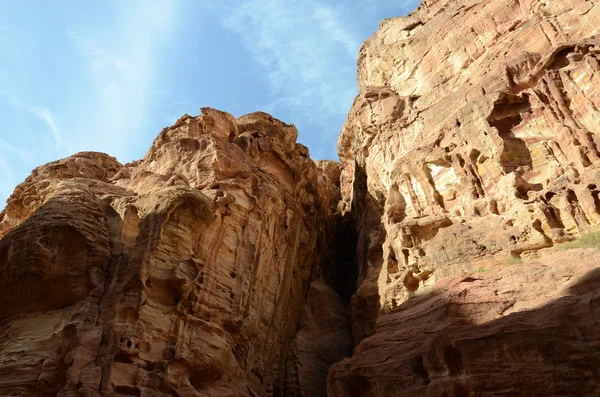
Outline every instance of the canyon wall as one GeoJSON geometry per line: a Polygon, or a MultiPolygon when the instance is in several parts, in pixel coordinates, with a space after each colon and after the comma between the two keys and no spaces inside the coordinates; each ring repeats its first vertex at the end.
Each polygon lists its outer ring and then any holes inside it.
{"type": "Polygon", "coordinates": [[[600,251],[594,248],[565,250],[566,243],[596,231],[600,221],[600,7],[596,0],[425,0],[412,15],[382,21],[380,29],[361,46],[358,63],[359,92],[337,143],[341,162],[312,161],[295,128],[260,112],[238,118],[206,107],[198,117],[185,116],[161,132],[143,159],[124,165],[104,153],[84,152],[38,167],[14,192],[0,216],[0,396],[127,397],[268,396],[272,397],[455,396],[597,396],[600,392],[600,304],[600,251]]]}
{"type": "Polygon", "coordinates": [[[415,296],[378,320],[373,333],[359,344],[353,357],[334,365],[329,372],[329,396],[360,397],[366,396],[387,397],[395,396],[460,397],[485,396],[596,396],[600,391],[600,337],[597,331],[600,320],[600,253],[597,248],[566,251],[521,265],[510,266],[462,277],[451,277],[441,280],[426,293],[415,296]]]}
{"type": "Polygon", "coordinates": [[[330,369],[329,396],[355,396],[596,395],[598,391],[599,339],[590,329],[600,322],[600,315],[594,307],[596,284],[587,282],[584,289],[572,286],[587,276],[594,279],[598,256],[595,251],[549,256],[559,245],[596,229],[600,221],[600,36],[600,3],[593,0],[557,0],[459,1],[425,0],[412,15],[382,21],[380,29],[361,46],[358,64],[359,92],[337,144],[341,162],[342,213],[353,220],[358,234],[357,253],[358,287],[350,306],[355,355],[330,369]],[[538,260],[537,265],[525,264],[510,272],[504,269],[510,263],[538,260]],[[520,310],[532,310],[527,314],[510,314],[520,310]]]}
{"type": "Polygon", "coordinates": [[[338,142],[342,164],[342,187],[345,212],[351,212],[360,232],[358,248],[360,289],[355,305],[391,309],[438,278],[458,274],[483,261],[502,262],[507,256],[532,257],[541,249],[571,239],[600,222],[600,206],[597,171],[600,111],[599,63],[600,43],[595,37],[600,10],[594,1],[426,1],[409,17],[386,20],[360,50],[358,71],[360,90],[338,142]]]}
{"type": "Polygon", "coordinates": [[[0,216],[0,396],[278,396],[311,395],[302,390],[324,390],[328,366],[349,354],[350,340],[348,327],[336,320],[346,318],[345,307],[332,287],[335,267],[331,265],[336,244],[327,236],[337,227],[333,214],[339,199],[337,162],[312,162],[305,147],[296,143],[297,130],[261,112],[235,119],[229,114],[206,108],[199,117],[184,116],[174,126],[162,131],[142,160],[124,165],[101,153],[82,153],[39,167],[17,188],[0,216]],[[330,324],[327,344],[315,343],[314,333],[320,324],[330,324]],[[290,351],[295,355],[287,370],[287,358],[290,351]],[[302,366],[313,368],[311,373],[302,372],[302,366]]]}

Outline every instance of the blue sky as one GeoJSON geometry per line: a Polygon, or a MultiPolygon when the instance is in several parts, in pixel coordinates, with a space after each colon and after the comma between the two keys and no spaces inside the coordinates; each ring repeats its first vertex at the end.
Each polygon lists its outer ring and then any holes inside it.
{"type": "Polygon", "coordinates": [[[198,115],[200,107],[208,106],[227,111],[237,117],[261,109],[299,128],[299,142],[308,146],[313,159],[336,159],[336,139],[357,91],[356,76],[356,56],[361,43],[376,30],[382,19],[406,14],[418,6],[418,1],[298,0],[143,0],[88,1],[64,0],[0,0],[0,210],[15,187],[37,166],[85,150],[106,152],[124,163],[143,157],[156,135],[183,114],[198,115]]]}

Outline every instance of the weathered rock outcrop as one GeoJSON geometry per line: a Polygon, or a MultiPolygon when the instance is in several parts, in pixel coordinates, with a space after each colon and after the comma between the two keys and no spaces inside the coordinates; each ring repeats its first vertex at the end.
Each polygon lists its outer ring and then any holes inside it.
{"type": "MultiPolygon", "coordinates": [[[[439,278],[459,274],[485,260],[501,262],[508,256],[532,257],[538,250],[571,239],[600,222],[598,179],[600,100],[600,39],[594,38],[599,29],[600,8],[595,1],[425,1],[411,16],[383,21],[380,30],[365,42],[359,54],[359,93],[339,140],[339,153],[342,159],[342,188],[345,210],[352,213],[360,231],[358,247],[360,290],[353,304],[357,307],[367,307],[391,309],[439,278]]],[[[367,329],[355,331],[355,338],[368,333],[367,329]]]]}
{"type": "Polygon", "coordinates": [[[358,234],[357,253],[358,287],[350,305],[355,355],[330,369],[330,396],[357,396],[594,395],[598,393],[595,368],[599,367],[598,339],[591,330],[600,323],[600,314],[593,307],[597,285],[589,282],[572,294],[567,280],[582,278],[597,266],[597,254],[574,257],[585,265],[568,265],[569,255],[545,259],[554,246],[596,229],[600,221],[600,37],[600,2],[593,0],[560,0],[460,1],[426,0],[410,16],[386,20],[360,50],[358,66],[359,91],[337,145],[342,162],[341,185],[344,215],[354,220],[358,234]],[[506,260],[540,260],[541,264],[501,270],[506,260]],[[526,303],[532,290],[539,294],[535,310],[526,303]],[[514,291],[498,296],[502,288],[514,291]],[[477,269],[490,273],[480,277],[477,269]],[[527,313],[506,314],[525,309],[527,313]]]}
{"type": "Polygon", "coordinates": [[[578,249],[560,252],[559,245],[598,229],[600,216],[600,0],[424,0],[418,10],[406,17],[386,20],[360,50],[358,71],[360,89],[338,142],[341,165],[332,161],[312,162],[305,147],[296,143],[297,129],[260,112],[238,118],[206,107],[198,117],[185,116],[160,134],[143,160],[124,165],[105,154],[86,152],[39,167],[14,192],[0,216],[0,396],[126,397],[259,396],[317,397],[408,396],[597,396],[600,392],[600,250],[578,249]]]}
{"type": "Polygon", "coordinates": [[[297,130],[261,112],[239,118],[211,109],[204,109],[200,117],[184,116],[172,127],[162,131],[143,160],[124,165],[101,153],[81,153],[40,167],[15,190],[0,218],[0,396],[285,396],[286,377],[298,379],[302,387],[324,389],[328,365],[348,355],[348,330],[334,321],[345,316],[335,292],[323,281],[310,281],[333,276],[322,265],[333,261],[334,245],[325,233],[336,228],[333,213],[339,199],[337,163],[314,164],[304,146],[296,144],[297,130]],[[294,341],[295,360],[311,366],[312,360],[321,360],[321,366],[310,374],[286,368],[288,353],[302,320],[307,326],[294,341]],[[320,320],[326,326],[332,350],[330,357],[305,357],[319,348],[310,333],[316,333],[320,320]],[[326,305],[332,303],[331,318],[326,305]],[[307,307],[302,311],[308,293],[307,307]]]}
{"type": "Polygon", "coordinates": [[[567,251],[540,261],[460,278],[444,278],[427,292],[411,299],[392,312],[380,318],[372,336],[365,338],[355,351],[355,356],[332,367],[329,376],[329,397],[447,396],[462,397],[475,396],[596,396],[600,391],[600,336],[597,330],[600,323],[600,251],[588,249],[567,251]]]}

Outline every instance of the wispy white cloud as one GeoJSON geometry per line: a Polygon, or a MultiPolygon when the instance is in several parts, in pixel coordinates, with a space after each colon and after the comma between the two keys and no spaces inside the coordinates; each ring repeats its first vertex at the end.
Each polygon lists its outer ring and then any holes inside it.
{"type": "Polygon", "coordinates": [[[320,23],[324,33],[328,34],[328,39],[342,44],[349,57],[354,58],[361,43],[352,35],[347,27],[342,25],[342,17],[335,12],[332,8],[321,5],[315,7],[313,14],[314,18],[320,23]]]}
{"type": "MultiPolygon", "coordinates": [[[[7,134],[6,139],[0,137],[0,175],[3,175],[0,179],[0,212],[4,207],[5,201],[10,195],[17,184],[27,175],[29,166],[35,162],[36,150],[29,149],[19,145],[14,144],[8,141],[9,136],[7,134]]],[[[52,144],[48,145],[43,143],[43,139],[36,141],[37,147],[42,149],[45,152],[51,152],[60,148],[63,143],[60,131],[53,115],[47,108],[40,108],[24,104],[16,100],[9,94],[0,90],[0,95],[4,96],[9,103],[16,108],[24,110],[32,115],[44,124],[49,131],[52,144]]]]}
{"type": "Polygon", "coordinates": [[[134,0],[110,2],[102,7],[81,3],[60,11],[54,6],[38,7],[49,12],[60,12],[60,17],[53,15],[29,17],[28,2],[5,2],[0,2],[0,23],[0,47],[7,50],[0,53],[0,114],[10,127],[0,134],[0,208],[16,184],[20,181],[36,166],[84,150],[104,151],[126,162],[141,157],[147,148],[148,140],[158,131],[148,127],[158,105],[153,94],[164,80],[160,66],[171,40],[176,32],[179,8],[183,2],[172,0],[134,0]],[[20,15],[28,15],[27,19],[13,25],[20,15]],[[99,9],[102,15],[93,16],[90,10],[99,9]],[[7,133],[10,129],[20,133],[13,136],[7,133]]]}
{"type": "Polygon", "coordinates": [[[4,156],[9,154],[9,153],[17,155],[20,161],[24,163],[33,160],[34,156],[34,152],[30,150],[25,149],[12,144],[5,140],[0,138],[0,153],[4,156]]]}
{"type": "Polygon", "coordinates": [[[89,84],[89,100],[77,108],[79,115],[73,122],[79,129],[86,129],[88,134],[78,137],[77,146],[82,149],[91,149],[109,152],[124,161],[128,161],[137,155],[137,145],[148,145],[141,142],[144,120],[148,120],[152,107],[153,93],[160,78],[157,64],[161,61],[161,51],[175,24],[178,2],[164,0],[119,2],[120,7],[117,13],[117,24],[108,31],[87,31],[83,28],[70,27],[65,33],[83,57],[84,63],[83,67],[89,84]]]}
{"type": "Polygon", "coordinates": [[[29,150],[16,146],[5,140],[0,138],[0,175],[3,175],[0,179],[0,212],[4,207],[4,202],[9,196],[19,181],[21,181],[26,173],[23,171],[19,172],[15,167],[16,164],[30,164],[34,157],[35,153],[29,150]]]}
{"type": "Polygon", "coordinates": [[[337,138],[344,120],[358,91],[356,79],[356,61],[360,46],[367,36],[377,29],[381,19],[405,14],[418,5],[419,0],[407,0],[401,4],[382,4],[378,2],[367,3],[356,0],[333,2],[322,0],[249,0],[242,2],[222,0],[217,7],[229,7],[222,24],[228,30],[236,33],[247,51],[253,56],[258,76],[265,77],[270,89],[270,102],[256,104],[264,110],[276,114],[292,115],[292,119],[300,128],[300,140],[308,144],[315,158],[335,158],[337,138]]]}
{"type": "Polygon", "coordinates": [[[253,56],[257,64],[266,72],[273,100],[267,107],[275,109],[284,107],[302,111],[317,119],[326,117],[332,114],[346,114],[356,91],[356,85],[351,83],[355,75],[355,60],[361,41],[343,22],[337,9],[313,0],[251,0],[233,7],[223,23],[226,28],[238,34],[245,47],[253,56]]]}
{"type": "Polygon", "coordinates": [[[10,103],[16,107],[26,110],[28,112],[44,123],[50,132],[56,149],[58,149],[62,146],[64,141],[62,137],[61,132],[57,124],[55,117],[49,109],[45,107],[37,107],[25,104],[17,100],[9,93],[3,92],[4,96],[8,99],[10,103]]]}
{"type": "Polygon", "coordinates": [[[59,148],[63,141],[60,131],[57,125],[54,117],[50,110],[46,108],[39,108],[25,105],[24,108],[29,112],[38,118],[45,123],[51,132],[53,137],[56,148],[59,148]]]}
{"type": "Polygon", "coordinates": [[[67,37],[74,41],[89,59],[90,64],[89,66],[95,69],[99,69],[107,67],[113,67],[117,69],[131,69],[130,63],[126,60],[111,53],[99,44],[90,39],[85,38],[76,32],[69,28],[67,31],[67,37]]]}

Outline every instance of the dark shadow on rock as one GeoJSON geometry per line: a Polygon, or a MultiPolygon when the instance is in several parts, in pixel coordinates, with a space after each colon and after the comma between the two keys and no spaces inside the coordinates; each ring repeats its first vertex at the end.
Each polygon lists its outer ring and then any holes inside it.
{"type": "Polygon", "coordinates": [[[481,277],[467,277],[413,298],[379,319],[374,334],[361,342],[353,357],[333,366],[328,376],[328,391],[330,397],[353,396],[400,397],[404,396],[451,397],[495,396],[600,396],[600,272],[600,268],[592,268],[575,283],[563,291],[565,295],[541,306],[510,313],[517,300],[493,288],[494,281],[483,282],[481,277]],[[480,294],[489,287],[489,294],[480,294]]]}
{"type": "Polygon", "coordinates": [[[350,218],[356,229],[355,252],[357,282],[356,291],[351,299],[349,307],[354,345],[358,344],[363,338],[371,334],[381,307],[376,275],[380,272],[384,262],[382,245],[385,240],[385,229],[382,224],[384,194],[376,198],[368,189],[366,171],[355,162],[354,167],[354,177],[350,218]]]}
{"type": "MultiPolygon", "coordinates": [[[[115,256],[114,230],[121,231],[121,218],[115,213],[115,218],[106,212],[105,204],[84,190],[72,191],[66,196],[57,195],[48,200],[22,223],[11,230],[0,240],[0,354],[8,359],[0,361],[0,395],[27,395],[46,396],[65,395],[82,396],[98,388],[86,383],[75,384],[70,381],[69,374],[79,373],[85,362],[74,357],[84,351],[94,352],[100,342],[103,330],[98,324],[107,276],[115,256]],[[15,356],[14,345],[19,346],[20,354],[15,356]]],[[[94,384],[94,375],[86,379],[94,384]]],[[[101,372],[95,372],[99,383],[101,372]]],[[[98,365],[102,361],[98,355],[98,365]]]]}

